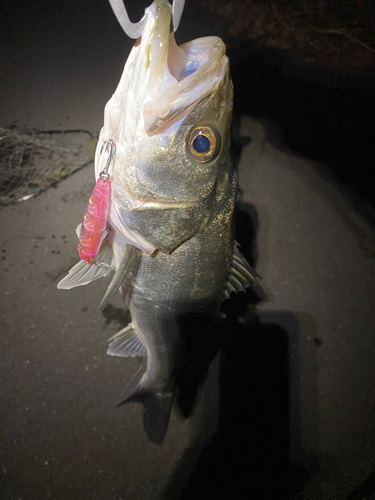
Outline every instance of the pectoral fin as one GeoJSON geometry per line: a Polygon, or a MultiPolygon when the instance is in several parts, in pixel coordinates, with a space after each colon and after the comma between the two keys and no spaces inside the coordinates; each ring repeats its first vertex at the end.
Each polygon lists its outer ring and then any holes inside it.
{"type": "Polygon", "coordinates": [[[135,259],[141,250],[133,245],[128,243],[125,247],[125,250],[123,258],[100,304],[100,310],[103,310],[108,303],[110,299],[117,291],[121,285],[127,274],[130,270],[133,264],[135,259]]]}
{"type": "Polygon", "coordinates": [[[107,351],[107,355],[124,357],[147,356],[147,351],[137,334],[135,328],[131,322],[127,327],[120,331],[109,339],[109,347],[107,351]]]}
{"type": "Polygon", "coordinates": [[[113,263],[113,254],[112,247],[108,240],[104,240],[100,248],[100,250],[97,256],[91,265],[83,260],[79,261],[57,285],[57,289],[70,289],[79,286],[85,285],[95,280],[108,275],[112,269],[113,263]]]}

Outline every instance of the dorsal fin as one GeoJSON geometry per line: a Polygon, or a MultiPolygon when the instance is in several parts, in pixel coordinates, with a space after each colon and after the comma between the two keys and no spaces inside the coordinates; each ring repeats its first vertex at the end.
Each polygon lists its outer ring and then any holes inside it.
{"type": "Polygon", "coordinates": [[[251,267],[245,258],[238,249],[238,244],[236,241],[234,248],[234,250],[225,291],[224,292],[223,299],[230,298],[230,294],[233,292],[237,293],[241,291],[245,293],[247,287],[252,287],[262,291],[262,288],[259,282],[260,277],[251,267]]]}
{"type": "Polygon", "coordinates": [[[141,341],[132,323],[128,323],[130,324],[109,339],[109,347],[106,353],[112,356],[128,357],[143,356],[147,356],[147,351],[145,347],[141,341]]]}

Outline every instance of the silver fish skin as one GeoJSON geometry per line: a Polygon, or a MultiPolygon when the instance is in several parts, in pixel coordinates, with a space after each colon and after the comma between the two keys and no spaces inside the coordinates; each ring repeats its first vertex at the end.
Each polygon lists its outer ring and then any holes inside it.
{"type": "Polygon", "coordinates": [[[108,221],[108,231],[97,259],[91,266],[81,260],[58,285],[60,289],[77,286],[106,275],[112,267],[117,271],[103,303],[119,288],[131,316],[131,324],[111,339],[108,354],[123,356],[147,355],[147,368],[138,385],[123,403],[142,402],[144,430],[152,442],[160,444],[165,438],[176,388],[176,381],[193,341],[218,319],[221,301],[232,291],[238,291],[257,281],[251,269],[235,247],[234,234],[234,213],[237,191],[237,180],[231,159],[230,142],[233,90],[224,43],[217,37],[201,38],[178,47],[171,31],[171,8],[168,0],[156,0],[147,10],[147,20],[142,36],[136,42],[129,56],[117,89],[105,108],[104,123],[99,139],[95,162],[97,179],[107,158],[101,153],[104,142],[112,140],[116,145],[116,154],[109,172],[111,177],[111,206],[108,221]],[[210,147],[208,153],[195,151],[193,138],[202,131],[209,137],[210,147]]]}

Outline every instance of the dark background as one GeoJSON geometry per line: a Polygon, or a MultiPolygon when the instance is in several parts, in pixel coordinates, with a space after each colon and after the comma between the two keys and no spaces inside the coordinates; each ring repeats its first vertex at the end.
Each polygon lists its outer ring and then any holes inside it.
{"type": "MultiPolygon", "coordinates": [[[[143,434],[140,409],[136,405],[115,409],[142,373],[143,360],[107,358],[105,354],[107,341],[126,321],[119,298],[100,315],[96,312],[107,283],[100,283],[66,292],[56,290],[56,283],[77,260],[74,230],[80,221],[93,184],[93,170],[90,166],[31,201],[0,210],[2,243],[0,396],[0,497],[6,499],[142,499],[196,498],[277,499],[281,498],[344,499],[375,498],[375,410],[374,219],[374,77],[371,60],[364,57],[360,66],[329,64],[304,53],[304,44],[298,50],[267,46],[267,32],[260,41],[232,31],[232,14],[222,15],[221,2],[188,0],[177,36],[178,43],[206,35],[220,35],[227,44],[235,88],[234,155],[240,181],[240,200],[237,218],[237,237],[247,257],[262,277],[267,298],[258,303],[254,293],[236,297],[218,331],[205,343],[185,374],[188,386],[213,361],[196,407],[187,422],[174,413],[164,446],[153,447],[143,434]]],[[[103,108],[116,86],[132,43],[122,32],[106,1],[1,2],[0,125],[42,129],[86,128],[96,135],[102,124],[103,108]]],[[[127,2],[131,19],[138,21],[147,2],[127,2]]],[[[366,43],[371,43],[371,9],[365,11],[366,43]]],[[[250,16],[269,3],[247,2],[250,16]]],[[[350,45],[339,46],[341,62],[347,49],[350,45]]],[[[339,19],[343,30],[348,16],[339,19]]]]}

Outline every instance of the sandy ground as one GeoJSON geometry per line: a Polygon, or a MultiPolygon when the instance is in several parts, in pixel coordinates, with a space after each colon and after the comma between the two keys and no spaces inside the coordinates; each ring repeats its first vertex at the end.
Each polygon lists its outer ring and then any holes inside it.
{"type": "MultiPolygon", "coordinates": [[[[251,142],[243,146],[238,164],[241,193],[238,218],[238,240],[251,252],[269,298],[249,317],[245,312],[238,326],[227,332],[231,339],[213,362],[196,410],[187,422],[174,412],[164,446],[152,446],[143,433],[139,406],[116,407],[141,374],[143,359],[116,359],[105,356],[107,341],[127,320],[119,296],[101,315],[96,311],[107,284],[104,280],[69,291],[57,291],[56,284],[77,260],[75,228],[80,221],[94,182],[91,165],[33,200],[0,210],[1,245],[0,470],[0,499],[108,499],[273,498],[344,499],[374,498],[375,442],[375,372],[373,366],[375,350],[375,237],[373,212],[366,188],[354,191],[330,166],[292,151],[284,144],[288,130],[268,117],[269,102],[265,99],[256,101],[256,114],[243,110],[239,135],[251,137],[251,142]]],[[[14,123],[39,128],[85,128],[97,133],[101,126],[104,105],[114,90],[131,44],[122,33],[105,2],[61,3],[31,9],[25,6],[19,19],[13,3],[7,6],[4,48],[1,54],[0,113],[1,127],[14,123]]],[[[198,19],[194,10],[187,7],[179,34],[181,40],[216,33],[225,37],[225,30],[203,10],[198,19]]],[[[314,125],[324,129],[326,116],[314,125]]]]}

